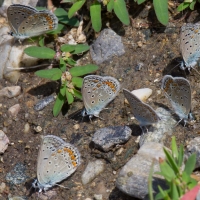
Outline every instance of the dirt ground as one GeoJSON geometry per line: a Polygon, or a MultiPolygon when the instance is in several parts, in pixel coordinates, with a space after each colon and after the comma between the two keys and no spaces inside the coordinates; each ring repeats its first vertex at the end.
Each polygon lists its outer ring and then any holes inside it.
{"type": "MultiPolygon", "coordinates": [[[[65,105],[63,110],[58,117],[53,117],[52,112],[53,103],[49,104],[43,111],[36,111],[32,108],[38,101],[44,97],[55,93],[58,88],[58,84],[56,82],[45,80],[35,76],[33,72],[29,73],[22,73],[17,85],[21,86],[23,91],[21,95],[15,98],[10,99],[0,97],[0,129],[5,131],[11,143],[8,147],[5,153],[1,155],[0,170],[0,182],[6,183],[6,187],[0,199],[6,199],[8,194],[19,196],[25,196],[29,199],[38,199],[38,194],[34,191],[30,191],[31,183],[36,176],[36,170],[38,151],[41,140],[41,135],[52,134],[64,138],[67,142],[71,142],[79,149],[82,159],[82,163],[75,173],[70,177],[61,183],[66,189],[57,186],[52,188],[58,193],[54,200],[70,199],[75,200],[80,199],[93,198],[94,194],[103,194],[103,199],[116,200],[134,200],[135,198],[127,196],[118,190],[115,186],[115,181],[121,168],[138,150],[138,145],[135,141],[141,131],[136,121],[130,119],[130,108],[124,104],[124,96],[122,92],[122,87],[131,90],[148,87],[154,91],[147,102],[155,109],[159,106],[169,106],[164,94],[160,92],[161,80],[164,75],[169,74],[176,76],[182,76],[186,78],[190,81],[192,90],[192,109],[193,113],[196,118],[196,123],[192,126],[188,126],[184,127],[180,124],[175,128],[173,133],[176,137],[178,144],[182,144],[186,145],[188,141],[195,137],[200,133],[199,122],[199,113],[200,77],[193,69],[190,73],[182,71],[177,67],[172,70],[178,64],[181,59],[181,54],[179,48],[180,40],[179,31],[184,22],[196,22],[198,15],[196,11],[178,16],[170,19],[170,23],[166,29],[156,22],[155,16],[150,14],[153,12],[141,7],[135,14],[132,14],[132,25],[128,26],[124,26],[115,18],[110,19],[110,27],[121,36],[125,47],[125,54],[120,57],[113,57],[112,62],[106,62],[100,65],[96,74],[104,76],[108,75],[117,78],[121,84],[121,90],[118,96],[107,106],[109,109],[101,111],[100,115],[104,120],[93,118],[92,123],[86,119],[82,120],[76,116],[69,119],[69,115],[84,107],[80,100],[76,100],[71,106],[65,105]],[[100,128],[113,125],[128,125],[132,130],[132,137],[127,143],[123,145],[124,151],[122,155],[118,156],[114,159],[116,148],[106,154],[93,148],[91,144],[91,139],[94,132],[100,128]],[[90,183],[84,186],[81,182],[81,176],[88,162],[97,159],[104,159],[106,168],[103,173],[99,175],[90,183]],[[25,182],[16,185],[6,181],[6,175],[13,170],[15,166],[21,162],[25,168],[24,172],[27,177],[25,182]],[[8,109],[19,102],[21,109],[16,119],[11,119],[8,114],[8,109]],[[24,134],[24,128],[26,123],[30,124],[30,131],[24,134]],[[42,130],[39,134],[33,129],[38,126],[42,126],[42,130]],[[79,129],[75,129],[75,124],[79,124],[79,129]],[[138,66],[142,66],[140,70],[137,70],[138,66]]],[[[85,64],[92,63],[89,53],[86,53],[80,61],[81,64],[85,64]]],[[[5,80],[0,80],[0,89],[9,86],[14,85],[5,80]]],[[[167,137],[163,144],[170,147],[171,137],[167,137]]],[[[200,72],[199,67],[195,68],[200,72]]]]}

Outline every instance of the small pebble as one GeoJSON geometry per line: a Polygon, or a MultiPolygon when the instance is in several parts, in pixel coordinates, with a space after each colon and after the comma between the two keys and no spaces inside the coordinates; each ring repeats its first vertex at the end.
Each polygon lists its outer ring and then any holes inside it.
{"type": "Polygon", "coordinates": [[[102,194],[94,194],[94,199],[97,200],[103,200],[102,194]]]}
{"type": "Polygon", "coordinates": [[[126,142],[130,139],[132,131],[128,126],[108,126],[110,127],[105,127],[97,130],[94,134],[92,139],[93,143],[94,141],[95,147],[107,152],[108,151],[112,149],[114,145],[122,144],[126,142]]]}
{"type": "Polygon", "coordinates": [[[10,116],[14,118],[15,117],[16,117],[20,109],[20,105],[19,104],[15,104],[15,105],[9,108],[8,112],[10,116]]]}
{"type": "Polygon", "coordinates": [[[2,194],[6,188],[6,185],[3,181],[0,185],[0,193],[2,194]]]}
{"type": "Polygon", "coordinates": [[[121,155],[124,150],[124,148],[120,147],[122,148],[119,148],[116,152],[116,156],[117,156],[121,155]]]}
{"type": "Polygon", "coordinates": [[[0,90],[0,96],[5,96],[9,98],[12,98],[18,96],[21,92],[21,87],[19,86],[12,86],[10,87],[6,87],[0,90]]]}
{"type": "Polygon", "coordinates": [[[8,138],[4,132],[0,130],[0,153],[4,153],[7,148],[9,143],[9,139],[8,138]]]}
{"type": "Polygon", "coordinates": [[[95,160],[97,161],[89,162],[88,164],[82,175],[81,180],[82,178],[82,182],[85,186],[88,182],[89,183],[104,170],[105,166],[104,162],[101,160],[95,160]]]}
{"type": "Polygon", "coordinates": [[[24,126],[24,133],[28,133],[30,131],[30,127],[29,123],[26,123],[24,126]]]}
{"type": "Polygon", "coordinates": [[[78,130],[80,127],[80,125],[78,124],[76,124],[72,127],[76,130],[78,130]]]}
{"type": "Polygon", "coordinates": [[[38,127],[34,127],[34,130],[38,133],[42,131],[42,127],[40,126],[36,126],[38,127]]]}
{"type": "Polygon", "coordinates": [[[37,103],[34,107],[35,110],[39,111],[43,109],[49,104],[54,101],[55,101],[55,97],[53,95],[51,96],[46,97],[37,103]]]}
{"type": "Polygon", "coordinates": [[[41,191],[41,193],[37,195],[37,199],[38,198],[42,200],[55,199],[57,199],[55,197],[57,196],[57,192],[54,190],[48,190],[46,191],[44,192],[46,193],[42,193],[41,191]]]}

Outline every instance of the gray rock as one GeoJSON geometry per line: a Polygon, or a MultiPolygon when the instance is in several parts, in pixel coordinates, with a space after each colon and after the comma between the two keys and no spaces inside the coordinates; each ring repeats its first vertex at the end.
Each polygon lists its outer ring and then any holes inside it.
{"type": "Polygon", "coordinates": [[[129,127],[125,126],[112,126],[108,127],[102,128],[98,130],[94,133],[92,141],[93,141],[96,147],[101,149],[106,152],[110,150],[114,145],[124,143],[128,141],[130,139],[132,131],[129,127]]]}
{"type": "Polygon", "coordinates": [[[195,138],[190,141],[189,142],[187,146],[186,152],[186,156],[184,157],[188,158],[191,154],[196,153],[196,168],[199,168],[200,166],[200,137],[197,137],[195,138]]]}
{"type": "MultiPolygon", "coordinates": [[[[134,155],[126,164],[120,171],[116,181],[116,185],[118,189],[127,194],[133,197],[143,199],[148,197],[148,181],[149,173],[152,163],[153,159],[155,159],[154,167],[154,172],[160,171],[159,167],[158,158],[158,157],[165,158],[163,151],[163,145],[156,143],[150,142],[152,143],[145,143],[138,152],[138,154],[134,155]]],[[[159,176],[155,174],[153,176],[153,188],[156,193],[158,190],[158,186],[159,184],[162,188],[166,188],[165,183],[163,179],[159,176]]]]}
{"type": "Polygon", "coordinates": [[[174,128],[177,123],[177,122],[173,117],[171,114],[171,112],[163,108],[160,107],[156,109],[156,113],[158,114],[161,119],[158,123],[153,126],[151,126],[148,130],[148,134],[145,134],[141,135],[139,143],[141,147],[144,143],[152,142],[161,143],[165,138],[168,135],[172,135],[173,131],[174,128]]]}
{"type": "Polygon", "coordinates": [[[46,97],[38,102],[37,103],[34,107],[35,110],[39,111],[43,109],[49,104],[54,101],[55,101],[55,97],[52,95],[47,97],[46,97]]]}
{"type": "Polygon", "coordinates": [[[28,179],[28,177],[25,172],[26,168],[22,163],[17,163],[14,168],[11,172],[7,173],[6,177],[6,181],[7,181],[15,185],[20,184],[24,182],[28,179]]]}
{"type": "Polygon", "coordinates": [[[105,61],[109,61],[111,60],[113,56],[120,56],[124,54],[125,52],[123,44],[121,40],[121,37],[114,32],[113,30],[109,29],[104,29],[101,33],[100,35],[95,42],[91,45],[90,50],[91,56],[93,60],[94,61],[98,64],[100,64],[104,62],[105,61]]]}
{"type": "Polygon", "coordinates": [[[82,182],[84,185],[90,182],[104,170],[104,165],[105,165],[103,161],[101,160],[97,160],[93,162],[89,162],[85,170],[82,175],[81,180],[82,178],[82,182]]]}

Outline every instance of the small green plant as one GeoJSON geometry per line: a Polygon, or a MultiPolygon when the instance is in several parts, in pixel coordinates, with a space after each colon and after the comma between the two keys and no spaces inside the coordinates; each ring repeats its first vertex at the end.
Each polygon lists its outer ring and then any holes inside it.
{"type": "MultiPolygon", "coordinates": [[[[197,185],[197,181],[190,177],[195,167],[196,159],[196,154],[193,154],[189,157],[184,166],[184,154],[183,145],[180,146],[179,150],[178,150],[176,142],[175,137],[172,137],[172,141],[171,146],[172,151],[170,151],[164,148],[164,151],[166,158],[165,160],[160,160],[160,172],[156,172],[156,174],[163,176],[165,180],[168,187],[167,191],[163,189],[159,186],[158,185],[159,192],[154,199],[158,200],[162,199],[167,200],[177,200],[181,197],[187,192],[197,185]]],[[[152,177],[152,170],[150,171],[149,182],[149,199],[153,200],[152,177]]]]}
{"type": "Polygon", "coordinates": [[[200,0],[184,0],[184,2],[179,5],[177,9],[179,12],[185,10],[187,8],[191,8],[189,9],[194,10],[194,5],[195,7],[196,2],[200,2],[200,0]]]}
{"type": "MultiPolygon", "coordinates": [[[[102,24],[101,23],[101,16],[102,6],[107,8],[107,11],[110,12],[114,11],[114,12],[119,19],[123,24],[128,25],[130,24],[130,21],[128,11],[126,7],[126,1],[124,0],[103,0],[101,1],[95,0],[91,1],[89,2],[91,2],[89,6],[90,8],[90,15],[93,29],[98,33],[101,29],[102,24]]],[[[167,25],[168,23],[169,18],[168,9],[168,0],[153,0],[153,3],[156,15],[158,19],[163,25],[167,25]]],[[[86,3],[86,0],[63,0],[62,3],[73,3],[73,4],[69,10],[68,15],[70,19],[77,11],[81,9],[84,4],[86,3]]],[[[148,0],[133,0],[138,3],[138,5],[143,3],[148,0]]]]}
{"type": "MultiPolygon", "coordinates": [[[[37,75],[37,76],[55,81],[60,80],[60,89],[55,102],[53,109],[53,115],[56,116],[60,113],[61,110],[63,105],[66,101],[67,99],[68,104],[72,104],[74,101],[74,97],[76,97],[80,99],[82,99],[82,94],[81,96],[80,88],[82,87],[83,79],[83,78],[79,77],[93,72],[97,70],[98,66],[91,64],[90,64],[83,66],[75,66],[77,62],[72,59],[71,55],[76,54],[80,54],[86,51],[88,51],[89,47],[88,45],[78,44],[76,45],[62,45],[61,48],[61,55],[65,55],[63,56],[58,58],[59,60],[59,67],[45,70],[40,70],[34,73],[37,75]]],[[[27,55],[38,58],[47,59],[54,59],[56,55],[55,51],[49,48],[45,47],[39,47],[33,46],[25,49],[24,51],[27,55]]]]}
{"type": "MultiPolygon", "coordinates": [[[[93,29],[97,32],[99,32],[100,31],[102,26],[101,17],[102,6],[106,6],[108,12],[112,12],[113,9],[114,11],[114,12],[121,22],[126,25],[129,25],[130,23],[129,15],[127,10],[125,1],[123,0],[103,0],[101,4],[101,2],[97,0],[92,0],[94,1],[89,1],[90,13],[91,20],[93,29]]],[[[86,2],[86,0],[64,0],[61,2],[66,3],[73,3],[73,5],[71,7],[68,12],[68,16],[69,18],[73,17],[76,12],[82,8],[82,7],[86,2]]]]}

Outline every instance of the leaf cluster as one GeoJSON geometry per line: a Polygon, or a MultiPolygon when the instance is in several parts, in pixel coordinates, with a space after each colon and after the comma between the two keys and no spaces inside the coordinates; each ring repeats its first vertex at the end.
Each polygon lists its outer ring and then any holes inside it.
{"type": "MultiPolygon", "coordinates": [[[[195,168],[196,160],[196,154],[193,154],[189,157],[184,166],[184,154],[183,145],[180,146],[179,150],[178,150],[176,142],[175,137],[172,137],[171,150],[171,151],[168,150],[164,148],[164,151],[166,158],[165,160],[160,160],[159,164],[160,166],[160,172],[156,172],[156,174],[163,176],[165,180],[168,187],[169,188],[165,190],[158,186],[158,188],[160,192],[156,195],[155,199],[158,200],[162,199],[167,200],[177,200],[187,192],[197,185],[197,181],[190,177],[192,173],[195,168]]],[[[150,191],[148,192],[152,195],[150,195],[150,199],[153,200],[153,194],[152,187],[149,187],[150,191]]],[[[151,185],[152,183],[152,179],[150,179],[151,181],[151,185]]]]}
{"type": "MultiPolygon", "coordinates": [[[[65,53],[66,57],[60,57],[59,60],[59,67],[50,69],[42,70],[35,72],[36,75],[40,77],[45,78],[56,81],[60,80],[60,89],[55,102],[53,109],[53,115],[56,116],[60,113],[61,110],[63,105],[66,101],[67,99],[68,104],[72,104],[74,101],[74,97],[76,97],[80,99],[82,99],[82,94],[81,96],[80,88],[82,87],[83,79],[81,76],[91,73],[97,70],[98,66],[91,64],[86,65],[82,66],[76,66],[76,62],[70,55],[84,53],[82,52],[88,51],[89,47],[90,46],[82,44],[72,45],[66,45],[66,44],[61,46],[61,54],[65,53]]],[[[46,47],[41,47],[33,46],[25,49],[24,51],[27,55],[38,58],[47,59],[52,59],[56,56],[56,52],[55,51],[51,49],[46,47]]]]}

